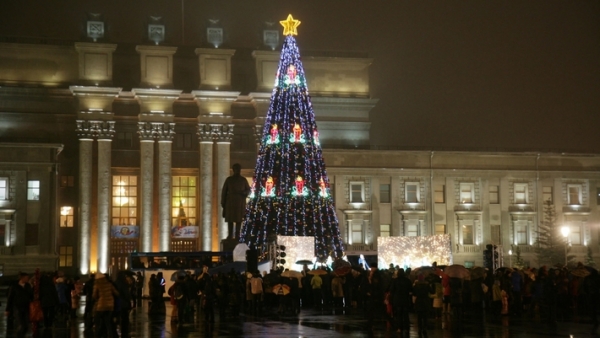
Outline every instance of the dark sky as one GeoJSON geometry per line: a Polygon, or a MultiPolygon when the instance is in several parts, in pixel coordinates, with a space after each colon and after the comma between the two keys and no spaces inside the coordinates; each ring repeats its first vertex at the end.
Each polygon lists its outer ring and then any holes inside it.
{"type": "MultiPolygon", "coordinates": [[[[301,21],[298,40],[301,50],[365,51],[374,59],[370,72],[372,96],[381,100],[372,113],[372,144],[402,147],[484,149],[552,149],[579,152],[600,152],[600,1],[560,1],[540,0],[488,1],[313,0],[280,1],[226,0],[212,1],[184,0],[186,45],[199,45],[207,18],[222,18],[231,47],[253,48],[259,44],[257,34],[263,21],[284,19],[289,12],[301,21]]],[[[171,43],[177,45],[181,40],[181,0],[164,0],[88,1],[62,0],[46,1],[4,1],[0,13],[0,36],[42,36],[78,40],[85,12],[102,12],[111,26],[111,42],[139,43],[144,22],[149,15],[164,16],[171,43]]]]}

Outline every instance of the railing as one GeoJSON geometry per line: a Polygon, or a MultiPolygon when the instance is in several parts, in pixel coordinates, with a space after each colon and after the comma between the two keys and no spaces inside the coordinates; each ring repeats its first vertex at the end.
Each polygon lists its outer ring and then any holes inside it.
{"type": "Polygon", "coordinates": [[[481,246],[477,245],[460,245],[459,248],[459,253],[477,253],[481,252],[481,246]]]}

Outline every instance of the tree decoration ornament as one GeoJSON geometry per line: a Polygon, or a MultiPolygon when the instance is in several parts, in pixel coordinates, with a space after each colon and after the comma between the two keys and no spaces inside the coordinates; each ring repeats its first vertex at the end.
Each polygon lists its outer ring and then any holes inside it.
{"type": "Polygon", "coordinates": [[[267,136],[267,141],[265,142],[269,145],[274,144],[279,144],[279,132],[277,124],[273,124],[271,127],[269,136],[267,136]]]}
{"type": "Polygon", "coordinates": [[[277,236],[297,236],[314,238],[314,253],[320,261],[324,261],[332,254],[337,257],[342,257],[343,247],[334,202],[330,195],[326,170],[319,139],[315,117],[299,52],[294,36],[299,22],[290,16],[284,23],[284,39],[276,79],[263,129],[262,142],[259,148],[255,169],[256,196],[249,200],[243,222],[240,241],[265,253],[271,240],[277,236]]]}
{"type": "Polygon", "coordinates": [[[293,19],[292,15],[290,14],[289,14],[286,20],[284,20],[280,21],[280,23],[284,28],[283,35],[286,36],[298,35],[297,31],[297,27],[302,23],[298,20],[293,19]]]}

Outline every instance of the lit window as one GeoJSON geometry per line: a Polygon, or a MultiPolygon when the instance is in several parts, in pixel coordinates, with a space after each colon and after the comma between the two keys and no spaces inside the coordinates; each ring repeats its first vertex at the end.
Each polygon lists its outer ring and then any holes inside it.
{"type": "Polygon", "coordinates": [[[435,203],[445,203],[445,185],[436,185],[434,195],[435,203]]]}
{"type": "Polygon", "coordinates": [[[380,225],[380,237],[390,237],[390,225],[388,224],[384,224],[380,225]]]}
{"type": "Polygon", "coordinates": [[[406,236],[410,237],[414,237],[419,236],[419,225],[418,221],[408,221],[406,225],[406,236]]]}
{"type": "Polygon", "coordinates": [[[196,177],[180,176],[175,176],[173,179],[173,189],[172,194],[173,198],[172,203],[173,226],[196,226],[197,217],[196,212],[197,199],[196,198],[196,177]]]}
{"type": "Polygon", "coordinates": [[[66,227],[70,228],[73,227],[73,208],[69,206],[62,206],[60,210],[60,227],[66,227]]]}
{"type": "Polygon", "coordinates": [[[444,224],[436,224],[435,227],[435,235],[442,235],[446,234],[446,225],[444,224]]]}
{"type": "Polygon", "coordinates": [[[498,204],[499,202],[499,187],[497,186],[490,186],[489,189],[489,203],[492,204],[498,204]]]}
{"type": "Polygon", "coordinates": [[[352,221],[351,224],[351,229],[352,243],[356,244],[363,243],[363,236],[362,221],[352,221]]]}
{"type": "Polygon", "coordinates": [[[0,178],[0,200],[6,200],[8,196],[8,179],[6,178],[0,178]]]}
{"type": "Polygon", "coordinates": [[[463,225],[462,227],[462,231],[463,245],[472,245],[474,244],[474,240],[473,227],[472,225],[463,225]]]}
{"type": "Polygon", "coordinates": [[[137,176],[120,176],[114,175],[113,180],[112,199],[113,203],[112,208],[112,226],[123,225],[138,225],[137,212],[137,176]]]}
{"type": "Polygon", "coordinates": [[[406,203],[418,203],[420,198],[419,189],[419,183],[409,182],[408,181],[405,185],[405,199],[406,203]]]}
{"type": "Polygon", "coordinates": [[[59,249],[59,266],[62,267],[71,267],[73,262],[73,246],[60,246],[59,249]]]}
{"type": "Polygon", "coordinates": [[[581,222],[576,222],[569,225],[570,232],[569,233],[569,240],[571,245],[581,245],[582,241],[581,240],[581,229],[582,225],[581,222]]]}
{"type": "Polygon", "coordinates": [[[364,183],[362,182],[350,182],[350,203],[363,203],[364,201],[364,183]]]}
{"type": "Polygon", "coordinates": [[[32,180],[28,181],[28,186],[27,197],[29,201],[35,201],[39,200],[40,196],[40,181],[38,180],[32,180]]]}
{"type": "Polygon", "coordinates": [[[521,245],[527,245],[528,243],[528,222],[526,221],[516,221],[515,223],[516,239],[516,244],[521,245]]]}
{"type": "Polygon", "coordinates": [[[390,184],[381,184],[380,187],[380,203],[390,203],[391,198],[390,195],[390,184]]]}
{"type": "Polygon", "coordinates": [[[474,203],[474,183],[460,183],[460,203],[465,204],[469,204],[474,203]]]}
{"type": "Polygon", "coordinates": [[[580,185],[569,184],[567,187],[568,193],[568,204],[571,205],[581,205],[582,203],[582,186],[580,185]]]}
{"type": "Polygon", "coordinates": [[[514,203],[517,204],[527,204],[528,202],[528,184],[526,183],[515,183],[514,186],[514,203]]]}
{"type": "Polygon", "coordinates": [[[548,202],[553,203],[553,187],[549,186],[545,186],[543,187],[542,196],[543,202],[548,202]]]}

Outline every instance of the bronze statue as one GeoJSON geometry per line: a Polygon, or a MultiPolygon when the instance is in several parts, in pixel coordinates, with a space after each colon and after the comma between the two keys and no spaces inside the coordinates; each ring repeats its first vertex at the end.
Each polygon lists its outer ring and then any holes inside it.
{"type": "Polygon", "coordinates": [[[227,178],[223,185],[221,203],[223,210],[222,216],[228,224],[228,239],[235,238],[240,239],[241,225],[246,206],[246,198],[250,192],[250,187],[246,179],[241,174],[241,165],[236,163],[232,167],[233,175],[227,178]],[[234,222],[236,227],[235,236],[233,230],[234,222]]]}

